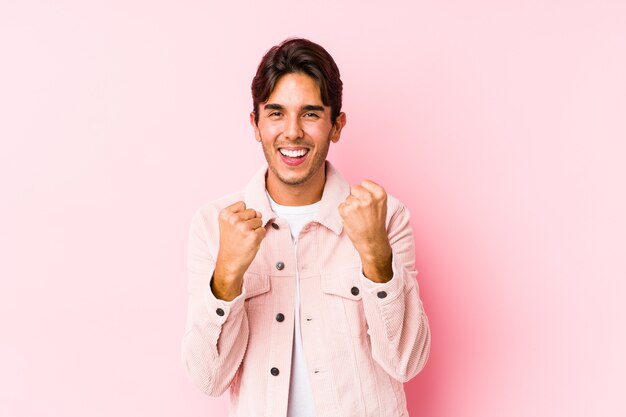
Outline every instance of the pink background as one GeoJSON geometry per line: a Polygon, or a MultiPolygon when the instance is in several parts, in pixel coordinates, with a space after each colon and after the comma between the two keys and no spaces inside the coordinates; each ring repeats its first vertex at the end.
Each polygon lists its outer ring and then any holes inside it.
{"type": "Polygon", "coordinates": [[[266,49],[289,36],[305,36],[325,46],[337,61],[345,84],[344,110],[349,118],[340,143],[331,146],[330,158],[351,182],[372,178],[406,203],[413,215],[420,288],[432,329],[432,353],[424,371],[406,385],[412,417],[625,416],[626,220],[626,7],[623,1],[516,1],[340,2],[60,1],[5,1],[0,6],[0,252],[0,416],[225,416],[227,398],[207,398],[192,385],[179,358],[186,309],[186,241],[191,215],[204,202],[242,188],[264,159],[247,121],[251,105],[249,86],[257,64],[266,49]]]}

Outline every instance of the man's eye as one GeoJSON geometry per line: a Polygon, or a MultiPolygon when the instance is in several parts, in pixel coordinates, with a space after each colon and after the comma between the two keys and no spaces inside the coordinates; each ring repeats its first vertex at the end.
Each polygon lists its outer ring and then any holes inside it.
{"type": "Polygon", "coordinates": [[[275,116],[280,116],[281,114],[280,112],[276,111],[272,112],[269,115],[270,117],[275,116]]]}
{"type": "Polygon", "coordinates": [[[305,115],[306,117],[310,117],[319,118],[319,116],[315,113],[306,113],[305,115]]]}

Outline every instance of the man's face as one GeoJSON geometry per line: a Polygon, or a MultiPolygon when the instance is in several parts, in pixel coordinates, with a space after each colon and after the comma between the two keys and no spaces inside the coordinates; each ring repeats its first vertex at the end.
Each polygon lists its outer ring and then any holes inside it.
{"type": "Polygon", "coordinates": [[[266,102],[259,104],[258,126],[254,121],[254,112],[250,116],[251,123],[254,128],[257,141],[261,142],[269,168],[268,181],[278,180],[284,184],[295,186],[301,185],[305,186],[312,178],[325,175],[323,169],[330,143],[339,141],[341,128],[345,122],[345,114],[341,113],[334,125],[331,121],[331,110],[329,106],[324,106],[321,99],[320,89],[314,79],[302,73],[284,74],[278,81],[266,102]]]}

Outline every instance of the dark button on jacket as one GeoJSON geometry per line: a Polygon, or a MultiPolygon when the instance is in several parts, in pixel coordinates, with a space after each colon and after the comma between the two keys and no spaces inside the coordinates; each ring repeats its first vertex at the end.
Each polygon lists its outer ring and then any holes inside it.
{"type": "Polygon", "coordinates": [[[279,322],[283,322],[285,318],[285,317],[282,313],[278,313],[276,316],[276,320],[279,322]]]}
{"type": "Polygon", "coordinates": [[[216,311],[217,315],[220,316],[224,316],[225,313],[223,309],[222,308],[218,308],[216,311]]]}
{"type": "Polygon", "coordinates": [[[386,297],[387,295],[388,294],[384,291],[379,291],[377,294],[378,298],[381,298],[382,299],[386,297]]]}
{"type": "Polygon", "coordinates": [[[279,270],[283,270],[285,265],[284,264],[282,261],[280,261],[276,263],[276,268],[279,270]]]}
{"type": "Polygon", "coordinates": [[[279,369],[275,367],[271,368],[271,371],[270,371],[273,376],[275,376],[279,375],[279,369]]]}
{"type": "Polygon", "coordinates": [[[351,293],[355,296],[357,296],[359,293],[359,289],[356,287],[352,287],[351,289],[351,293]]]}

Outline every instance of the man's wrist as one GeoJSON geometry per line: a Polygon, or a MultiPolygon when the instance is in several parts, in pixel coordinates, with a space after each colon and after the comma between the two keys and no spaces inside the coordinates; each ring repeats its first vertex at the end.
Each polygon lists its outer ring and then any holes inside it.
{"type": "Polygon", "coordinates": [[[392,249],[391,246],[387,240],[385,240],[379,243],[371,243],[366,246],[363,246],[361,250],[358,251],[363,264],[364,263],[374,265],[378,264],[379,265],[385,264],[391,260],[392,249]]]}
{"type": "Polygon", "coordinates": [[[364,276],[374,282],[381,283],[385,283],[392,279],[393,275],[392,258],[392,252],[390,246],[388,250],[381,250],[380,252],[369,255],[361,256],[362,267],[364,276]]]}
{"type": "Polygon", "coordinates": [[[225,301],[231,301],[242,293],[242,280],[228,280],[222,279],[220,275],[218,275],[216,270],[213,275],[210,284],[210,288],[214,296],[218,299],[225,301]]]}

